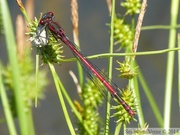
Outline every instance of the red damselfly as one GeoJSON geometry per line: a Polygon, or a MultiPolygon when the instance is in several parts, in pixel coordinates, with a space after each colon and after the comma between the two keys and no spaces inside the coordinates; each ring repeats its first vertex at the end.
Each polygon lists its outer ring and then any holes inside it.
{"type": "MultiPolygon", "coordinates": [[[[66,36],[64,31],[58,23],[53,21],[54,15],[52,12],[47,12],[49,13],[44,14],[41,19],[38,25],[38,28],[37,35],[42,35],[41,34],[43,31],[44,33],[44,29],[47,33],[47,29],[49,29],[56,39],[60,39],[64,44],[68,46],[74,55],[80,62],[82,66],[86,71],[89,75],[90,77],[94,78],[96,77],[106,88],[111,94],[113,97],[117,99],[119,103],[120,103],[129,114],[130,116],[134,116],[135,114],[135,110],[134,112],[128,104],[118,95],[118,92],[119,88],[113,83],[101,72],[99,70],[94,64],[84,57],[80,51],[80,50],[77,45],[70,41],[68,37],[66,36]]],[[[41,40],[36,40],[38,41],[38,45],[41,41],[41,40]]],[[[47,36],[46,34],[44,35],[42,34],[43,36],[47,36]]],[[[45,45],[44,42],[43,44],[45,45]]],[[[42,36],[38,36],[40,37],[42,36]]],[[[95,81],[94,83],[96,83],[95,81]]]]}

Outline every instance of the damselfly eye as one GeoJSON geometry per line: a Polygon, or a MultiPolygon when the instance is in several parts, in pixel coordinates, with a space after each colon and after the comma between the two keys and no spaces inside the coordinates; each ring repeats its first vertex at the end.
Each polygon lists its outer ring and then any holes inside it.
{"type": "Polygon", "coordinates": [[[42,19],[49,21],[47,20],[53,20],[51,19],[55,16],[54,15],[52,12],[48,12],[42,16],[42,19]]]}
{"type": "Polygon", "coordinates": [[[44,25],[45,23],[45,21],[41,20],[40,20],[39,24],[44,25]]]}
{"type": "Polygon", "coordinates": [[[49,17],[53,17],[54,16],[53,12],[49,12],[46,14],[49,14],[49,17]]]}

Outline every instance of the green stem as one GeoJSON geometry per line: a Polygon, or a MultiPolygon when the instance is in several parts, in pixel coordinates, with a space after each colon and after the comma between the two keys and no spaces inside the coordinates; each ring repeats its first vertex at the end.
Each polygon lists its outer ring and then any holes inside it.
{"type": "Polygon", "coordinates": [[[127,125],[125,124],[123,124],[124,128],[124,135],[128,135],[126,133],[127,125]]]}
{"type": "Polygon", "coordinates": [[[131,53],[108,53],[98,54],[91,56],[86,57],[89,59],[98,58],[100,58],[112,57],[127,56],[135,56],[133,55],[137,56],[152,55],[163,54],[169,52],[177,51],[180,50],[180,48],[171,48],[167,49],[154,51],[141,52],[131,53]]]}
{"type": "MultiPolygon", "coordinates": [[[[140,95],[138,81],[136,75],[133,79],[133,84],[134,88],[135,96],[137,99],[136,98],[137,104],[137,108],[136,106],[137,112],[137,113],[139,120],[140,127],[143,128],[145,123],[144,117],[142,109],[141,100],[141,96],[140,95]]],[[[135,62],[134,66],[137,67],[137,65],[135,62]]],[[[138,72],[138,78],[140,75],[139,74],[141,73],[138,72]]]]}
{"type": "Polygon", "coordinates": [[[6,119],[7,124],[9,131],[10,135],[17,135],[17,134],[14,122],[13,123],[13,118],[10,106],[8,101],[8,97],[6,93],[4,85],[2,81],[2,77],[1,73],[2,75],[1,71],[3,70],[0,70],[0,94],[1,98],[4,111],[4,112],[6,119]]]}
{"type": "Polygon", "coordinates": [[[28,116],[26,116],[30,113],[27,113],[23,110],[26,108],[23,97],[24,97],[23,94],[21,87],[20,74],[20,70],[18,62],[17,51],[16,45],[13,28],[11,19],[8,7],[7,2],[6,0],[0,0],[0,7],[2,15],[3,24],[4,28],[4,32],[6,41],[8,56],[11,69],[12,73],[12,78],[14,89],[15,100],[16,104],[18,117],[19,123],[20,131],[22,135],[28,135],[29,133],[30,128],[28,127],[33,127],[28,125],[32,123],[28,123],[28,116]]]}
{"type": "MultiPolygon", "coordinates": [[[[113,53],[114,37],[113,38],[114,34],[114,24],[115,8],[115,0],[112,0],[112,5],[111,16],[111,20],[110,35],[110,45],[109,52],[112,53],[113,53]]],[[[106,120],[105,129],[105,133],[103,134],[108,135],[109,135],[109,129],[110,113],[110,106],[109,102],[106,102],[106,120]]],[[[111,80],[112,76],[112,71],[113,57],[109,57],[108,68],[108,76],[111,80]]],[[[108,93],[108,99],[110,99],[110,93],[108,93]]]]}
{"type": "MultiPolygon", "coordinates": [[[[83,86],[84,78],[83,71],[82,67],[79,61],[77,61],[78,75],[79,79],[79,83],[82,88],[83,86]]],[[[74,42],[80,49],[80,43],[79,42],[78,35],[76,35],[76,34],[73,30],[74,38],[74,42]],[[75,37],[76,37],[76,38],[75,39],[75,37]]]]}
{"type": "MultiPolygon", "coordinates": [[[[178,95],[179,101],[179,109],[180,107],[180,51],[178,51],[178,89],[179,97],[178,95]]],[[[178,47],[180,47],[180,34],[178,34],[178,47]]]]}
{"type": "Polygon", "coordinates": [[[72,123],[68,114],[68,112],[65,104],[61,90],[62,86],[62,84],[59,79],[57,75],[53,65],[49,63],[48,63],[53,77],[56,88],[59,98],[62,108],[62,109],[64,113],[65,118],[70,131],[71,135],[76,135],[76,134],[73,127],[72,123]]]}
{"type": "MultiPolygon", "coordinates": [[[[176,48],[172,48],[160,50],[152,51],[141,52],[131,53],[108,53],[98,54],[90,56],[85,57],[88,59],[103,58],[115,57],[126,56],[139,56],[150,55],[154,55],[167,53],[172,51],[176,51],[180,50],[180,47],[176,48]]],[[[63,59],[60,61],[65,62],[70,62],[78,60],[75,58],[69,58],[67,59],[63,59]]]]}
{"type": "MultiPolygon", "coordinates": [[[[171,108],[172,89],[173,78],[174,64],[174,52],[170,52],[168,53],[167,64],[166,78],[165,89],[165,96],[164,113],[164,127],[165,129],[169,129],[170,125],[171,108]]],[[[179,4],[179,0],[174,0],[172,1],[171,2],[171,15],[170,26],[174,26],[177,25],[178,12],[179,4]]],[[[176,30],[175,28],[171,28],[170,30],[169,41],[169,47],[167,48],[174,48],[176,43],[176,30]]]]}
{"type": "Polygon", "coordinates": [[[38,87],[39,73],[39,55],[36,54],[36,85],[35,83],[36,87],[36,91],[35,102],[35,107],[37,107],[38,103],[38,87]]]}
{"type": "Polygon", "coordinates": [[[123,123],[118,123],[117,122],[115,131],[114,135],[119,135],[122,124],[123,123]]]}
{"type": "Polygon", "coordinates": [[[143,26],[141,30],[152,30],[157,29],[155,30],[160,29],[168,30],[174,28],[180,28],[180,25],[175,25],[171,26],[167,25],[153,25],[151,26],[143,26]]]}
{"type": "MultiPolygon", "coordinates": [[[[141,84],[146,96],[148,100],[155,115],[157,121],[161,128],[163,125],[163,119],[160,112],[158,107],[154,99],[149,87],[148,86],[142,73],[140,69],[138,71],[138,78],[141,84]]],[[[142,111],[141,109],[140,112],[137,114],[141,115],[141,111],[142,111]]],[[[144,123],[141,119],[140,123],[142,121],[144,123]]]]}
{"type": "MultiPolygon", "coordinates": [[[[90,131],[88,126],[84,124],[83,125],[83,120],[80,114],[77,110],[71,99],[68,94],[59,78],[55,70],[53,65],[49,63],[48,63],[51,70],[52,74],[56,74],[52,76],[56,77],[54,78],[55,86],[57,82],[55,81],[58,81],[58,86],[57,84],[58,88],[60,85],[60,90],[58,90],[59,88],[57,90],[59,96],[60,102],[61,100],[61,92],[58,91],[62,91],[63,94],[68,103],[72,110],[75,115],[79,121],[84,127],[89,135],[92,135],[91,131],[90,131]]],[[[64,112],[64,116],[65,114],[66,116],[66,112],[64,112]]],[[[64,109],[62,110],[64,111],[64,109]]]]}

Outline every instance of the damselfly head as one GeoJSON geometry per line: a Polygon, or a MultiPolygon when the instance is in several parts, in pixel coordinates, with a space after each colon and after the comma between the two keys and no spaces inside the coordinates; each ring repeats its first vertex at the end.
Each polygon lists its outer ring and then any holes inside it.
{"type": "Polygon", "coordinates": [[[42,16],[42,19],[49,18],[53,18],[54,16],[53,12],[48,12],[42,16]]]}
{"type": "Polygon", "coordinates": [[[47,12],[49,13],[44,14],[41,19],[39,23],[39,24],[44,25],[50,21],[52,21],[53,17],[54,19],[54,14],[51,12],[47,12]]]}

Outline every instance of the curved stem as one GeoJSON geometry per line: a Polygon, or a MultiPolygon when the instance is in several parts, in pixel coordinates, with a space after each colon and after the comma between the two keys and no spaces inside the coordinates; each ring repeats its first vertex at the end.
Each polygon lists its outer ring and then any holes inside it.
{"type": "MultiPolygon", "coordinates": [[[[134,56],[134,55],[138,56],[151,55],[155,55],[162,54],[174,51],[176,51],[180,50],[180,46],[179,48],[172,48],[160,50],[152,51],[141,52],[131,53],[108,53],[98,54],[85,57],[88,59],[103,58],[113,57],[126,56],[134,56]]],[[[71,62],[77,60],[76,58],[69,58],[67,59],[63,59],[60,61],[65,62],[71,62]]]]}

